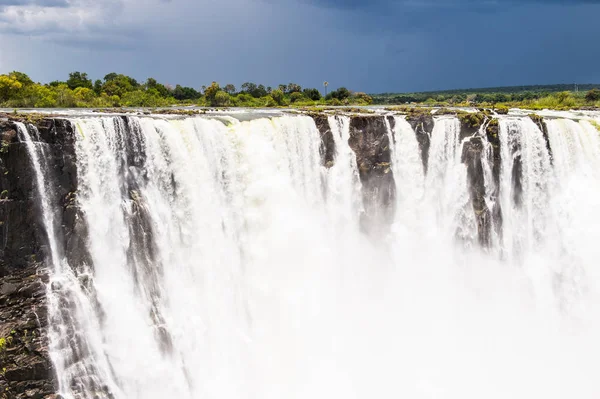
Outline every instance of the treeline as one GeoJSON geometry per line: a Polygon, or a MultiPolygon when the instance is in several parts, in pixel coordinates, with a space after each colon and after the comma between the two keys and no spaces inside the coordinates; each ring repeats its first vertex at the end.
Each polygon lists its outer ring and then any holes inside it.
{"type": "Polygon", "coordinates": [[[574,91],[575,85],[559,85],[529,86],[500,87],[490,88],[412,93],[386,93],[373,95],[374,104],[408,104],[413,103],[453,105],[484,105],[502,104],[525,105],[529,104],[535,107],[537,103],[559,106],[583,106],[590,102],[592,106],[599,99],[595,99],[595,94],[600,86],[592,84],[577,85],[578,91],[574,91]]]}
{"type": "Polygon", "coordinates": [[[8,108],[64,108],[87,107],[92,108],[115,107],[162,107],[174,105],[189,105],[223,107],[267,107],[290,106],[339,105],[370,105],[373,99],[365,93],[351,91],[343,87],[330,92],[324,98],[317,88],[302,88],[299,84],[291,83],[274,88],[249,82],[242,84],[239,90],[231,83],[221,87],[216,81],[197,89],[178,85],[174,87],[159,83],[155,78],[149,78],[144,83],[124,74],[110,73],[103,78],[94,81],[84,72],[71,72],[67,81],[54,81],[47,84],[36,83],[27,74],[15,71],[8,74],[0,74],[0,106],[8,108]]]}

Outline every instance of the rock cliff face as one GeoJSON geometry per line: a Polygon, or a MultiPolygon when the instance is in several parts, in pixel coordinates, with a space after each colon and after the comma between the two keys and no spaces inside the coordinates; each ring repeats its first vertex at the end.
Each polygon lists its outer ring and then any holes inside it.
{"type": "MultiPolygon", "coordinates": [[[[48,243],[40,221],[40,202],[35,183],[36,179],[30,156],[25,143],[19,137],[18,128],[14,121],[0,121],[0,133],[2,141],[0,153],[0,253],[0,394],[3,399],[22,398],[40,398],[52,396],[56,390],[54,377],[48,352],[46,286],[48,274],[44,265],[48,243]]],[[[45,171],[51,179],[56,196],[52,198],[55,209],[65,209],[61,200],[76,186],[76,174],[72,131],[70,123],[61,119],[43,119],[36,122],[39,133],[39,141],[43,143],[44,152],[49,170],[45,171]]]]}

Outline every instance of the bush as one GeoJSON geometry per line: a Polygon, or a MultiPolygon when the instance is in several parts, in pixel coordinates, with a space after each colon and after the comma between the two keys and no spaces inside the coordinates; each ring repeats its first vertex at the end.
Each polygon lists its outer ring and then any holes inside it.
{"type": "Polygon", "coordinates": [[[279,89],[276,89],[271,92],[271,96],[275,102],[279,105],[283,105],[285,100],[283,91],[279,89]]]}
{"type": "Polygon", "coordinates": [[[305,98],[303,94],[300,92],[294,92],[290,94],[290,102],[293,103],[303,100],[305,98]]]}
{"type": "Polygon", "coordinates": [[[585,100],[588,102],[593,102],[600,101],[600,90],[596,88],[594,88],[587,92],[585,96],[585,100]]]}
{"type": "Polygon", "coordinates": [[[230,104],[230,95],[223,91],[218,91],[215,95],[214,101],[213,104],[215,106],[222,107],[229,106],[230,104]]]}

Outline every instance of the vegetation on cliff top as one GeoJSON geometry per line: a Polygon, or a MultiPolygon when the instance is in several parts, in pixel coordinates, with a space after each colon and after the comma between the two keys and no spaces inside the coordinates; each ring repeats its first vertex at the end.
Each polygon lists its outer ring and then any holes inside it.
{"type": "Polygon", "coordinates": [[[67,81],[54,81],[47,84],[36,83],[28,75],[15,71],[8,74],[0,75],[0,106],[11,108],[66,108],[83,107],[94,108],[127,107],[162,107],[174,105],[189,105],[223,107],[272,107],[330,105],[370,105],[373,99],[365,93],[351,91],[343,87],[333,91],[323,97],[317,88],[302,88],[299,84],[291,83],[274,88],[249,82],[243,83],[239,91],[232,83],[222,87],[216,82],[198,89],[178,85],[174,87],[162,84],[151,78],[142,84],[130,76],[114,73],[107,74],[102,80],[92,81],[85,72],[71,72],[67,81]]]}
{"type": "Polygon", "coordinates": [[[578,108],[600,108],[600,84],[596,85],[580,85],[577,91],[569,91],[574,87],[569,85],[535,86],[527,86],[499,88],[460,90],[414,93],[401,93],[397,94],[387,93],[373,95],[374,104],[423,104],[433,106],[474,106],[500,109],[517,108],[523,108],[536,110],[541,109],[553,109],[562,110],[578,108]]]}

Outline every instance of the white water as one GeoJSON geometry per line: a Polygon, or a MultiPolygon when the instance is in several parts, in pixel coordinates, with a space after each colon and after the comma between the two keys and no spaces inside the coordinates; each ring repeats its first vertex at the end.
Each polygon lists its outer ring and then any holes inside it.
{"type": "MultiPolygon", "coordinates": [[[[285,116],[226,125],[210,119],[165,120],[150,118],[74,118],[79,186],[77,200],[88,225],[90,264],[67,265],[58,248],[53,248],[54,280],[60,289],[50,290],[52,356],[58,372],[61,394],[66,398],[93,398],[110,392],[114,398],[412,398],[597,398],[600,392],[597,376],[600,275],[595,266],[600,255],[600,139],[592,124],[567,120],[548,121],[551,158],[542,133],[529,118],[502,117],[500,124],[502,164],[498,195],[503,214],[502,234],[492,251],[479,251],[476,223],[469,196],[458,120],[446,117],[438,118],[431,139],[428,173],[424,173],[419,146],[410,125],[400,117],[389,131],[396,188],[396,216],[386,242],[374,242],[360,232],[359,221],[363,207],[356,161],[349,144],[349,118],[329,118],[337,153],[333,168],[320,166],[319,134],[311,118],[285,116]],[[519,154],[522,164],[522,194],[515,204],[513,167],[519,154]]],[[[39,187],[47,187],[40,157],[32,156],[39,187]]],[[[48,199],[41,197],[44,215],[52,215],[48,199]]],[[[22,136],[32,154],[38,154],[29,136],[22,136]]],[[[52,237],[52,219],[44,219],[52,237]]]]}

